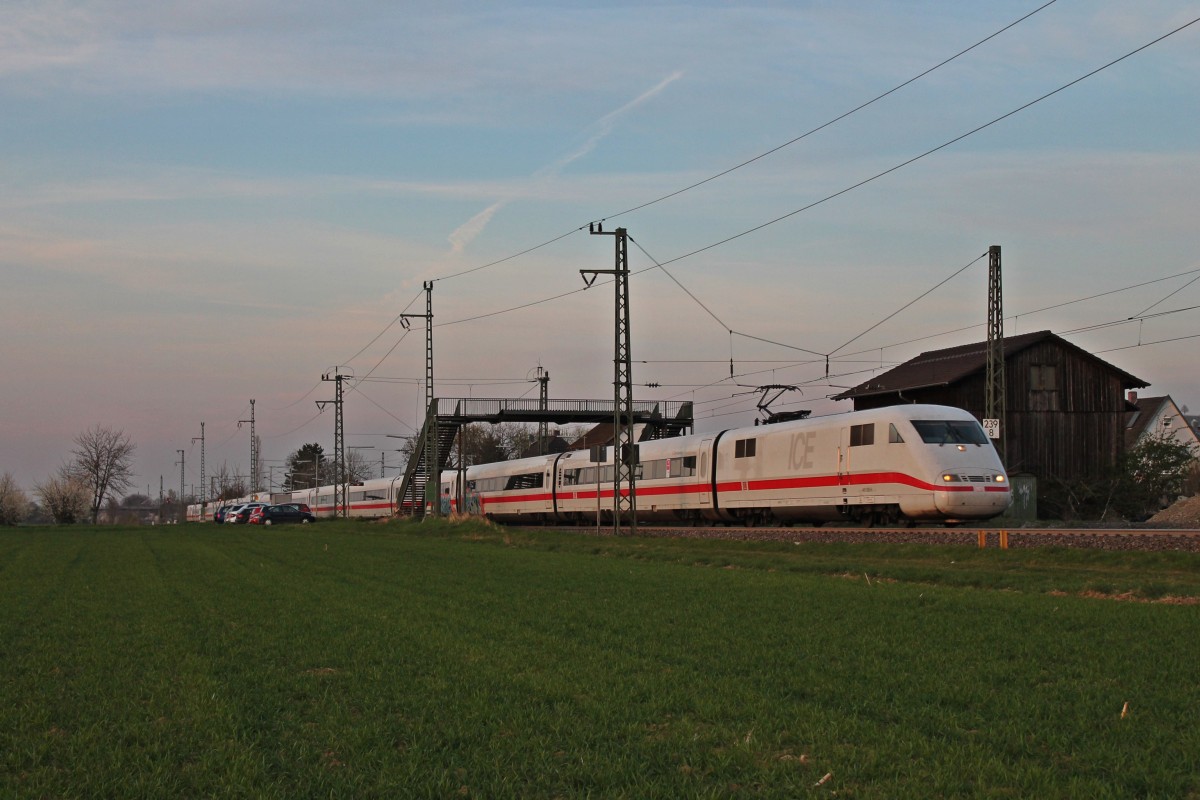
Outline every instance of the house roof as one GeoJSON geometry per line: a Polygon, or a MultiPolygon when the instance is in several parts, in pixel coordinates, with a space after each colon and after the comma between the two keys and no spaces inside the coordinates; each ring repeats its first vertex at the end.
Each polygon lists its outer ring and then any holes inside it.
{"type": "Polygon", "coordinates": [[[1134,445],[1146,431],[1156,417],[1156,413],[1163,404],[1170,398],[1163,396],[1153,397],[1138,398],[1131,403],[1137,408],[1126,413],[1125,441],[1127,447],[1134,445]]]}
{"type": "Polygon", "coordinates": [[[1193,441],[1200,441],[1200,432],[1192,422],[1193,418],[1183,414],[1172,398],[1168,396],[1138,398],[1130,402],[1137,408],[1126,413],[1125,441],[1126,446],[1131,447],[1148,434],[1152,434],[1150,427],[1157,419],[1164,419],[1168,421],[1177,415],[1181,424],[1177,427],[1168,423],[1161,432],[1171,434],[1179,441],[1179,431],[1187,431],[1193,441]]]}
{"type": "MultiPolygon", "coordinates": [[[[987,342],[983,341],[940,350],[928,351],[886,372],[872,377],[863,383],[835,396],[835,400],[894,393],[902,391],[951,385],[986,369],[987,357],[987,342]]],[[[1113,366],[1047,330],[1004,338],[1005,360],[1032,346],[1048,340],[1089,359],[1120,377],[1123,389],[1147,387],[1146,382],[1113,366]]]]}

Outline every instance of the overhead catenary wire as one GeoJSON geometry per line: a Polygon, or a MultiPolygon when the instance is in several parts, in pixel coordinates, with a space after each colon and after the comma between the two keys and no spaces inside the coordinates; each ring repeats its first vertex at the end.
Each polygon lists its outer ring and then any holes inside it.
{"type": "MultiPolygon", "coordinates": [[[[1189,275],[1200,273],[1199,267],[1159,278],[1143,281],[1116,289],[1106,291],[1009,315],[1005,320],[1019,321],[1021,318],[1120,293],[1189,275]]],[[[966,331],[983,326],[986,323],[977,323],[960,327],[901,341],[886,344],[848,353],[838,360],[841,364],[848,357],[861,355],[886,348],[893,348],[966,331]]]]}
{"type": "Polygon", "coordinates": [[[937,284],[876,323],[828,353],[827,356],[832,356],[845,347],[874,330],[926,297],[972,266],[988,256],[986,251],[977,258],[965,265],[937,284]]]}
{"type": "Polygon", "coordinates": [[[414,303],[424,295],[424,291],[417,294],[375,337],[352,356],[341,363],[349,364],[370,347],[380,338],[393,326],[403,318],[408,310],[414,303]]]}
{"type": "Polygon", "coordinates": [[[1191,280],[1166,295],[1162,298],[1129,318],[1136,319],[1141,318],[1149,311],[1164,302],[1168,299],[1194,283],[1200,279],[1200,274],[1191,280]]]}
{"type": "MultiPolygon", "coordinates": [[[[694,256],[725,244],[750,234],[828,201],[914,163],[962,140],[1049,98],[1146,49],[1195,24],[1200,18],[1196,18],[1145,44],[1041,96],[960,135],[888,169],[871,176],[840,191],[827,196],[814,202],[737,234],[675,257],[667,261],[656,264],[656,268],[661,268],[669,264],[694,256]]],[[[484,319],[554,301],[586,290],[584,288],[568,292],[504,309],[440,324],[449,325],[484,319]]],[[[490,263],[474,269],[443,277],[435,280],[442,280],[468,273],[509,260],[551,243],[582,229],[582,226],[556,238],[508,257],[490,263]]],[[[710,309],[704,308],[719,324],[725,325],[710,309]]],[[[840,346],[839,350],[847,346],[869,331],[869,330],[840,346]]],[[[664,269],[664,273],[678,284],[677,279],[664,269]]],[[[617,213],[629,213],[636,208],[617,213]]],[[[816,352],[797,348],[806,352],[816,354],[816,352]]],[[[772,343],[787,347],[781,343],[772,343]]],[[[665,195],[662,199],[668,199],[665,195]]],[[[377,341],[378,336],[372,342],[377,341]]],[[[363,352],[366,348],[358,352],[363,352]]]]}
{"type": "MultiPolygon", "coordinates": [[[[659,269],[717,248],[767,228],[864,186],[919,161],[1036,105],[1163,41],[1200,21],[1197,17],[1146,43],[1036,98],[921,153],[810,203],[740,232],[637,271],[630,274],[637,275],[652,269],[659,269]]],[[[561,299],[587,290],[582,288],[514,306],[440,324],[445,325],[458,324],[493,317],[561,299]]]]}
{"type": "Polygon", "coordinates": [[[692,184],[627,209],[594,219],[541,243],[504,257],[467,269],[432,279],[436,281],[449,280],[478,272],[523,256],[587,229],[592,224],[632,213],[672,198],[716,180],[776,153],[814,134],[843,120],[915,82],[927,76],[1030,18],[1057,1],[1050,0],[951,56],[880,94],[783,143],[692,184]]]}

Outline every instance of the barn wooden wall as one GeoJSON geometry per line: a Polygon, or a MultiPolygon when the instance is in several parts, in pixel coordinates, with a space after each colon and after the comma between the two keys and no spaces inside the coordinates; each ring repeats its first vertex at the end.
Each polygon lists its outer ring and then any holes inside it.
{"type": "MultiPolygon", "coordinates": [[[[1125,401],[1121,375],[1094,359],[1047,339],[1006,358],[1007,417],[1002,423],[1006,468],[1012,473],[1027,472],[1043,478],[1056,477],[1067,481],[1097,475],[1116,463],[1123,451],[1125,401]],[[1033,366],[1053,366],[1057,389],[1052,391],[1038,390],[1030,383],[1033,366]]],[[[984,414],[985,378],[981,372],[950,386],[908,390],[899,393],[855,398],[855,408],[866,409],[905,403],[936,403],[964,408],[981,420],[984,414]]]]}

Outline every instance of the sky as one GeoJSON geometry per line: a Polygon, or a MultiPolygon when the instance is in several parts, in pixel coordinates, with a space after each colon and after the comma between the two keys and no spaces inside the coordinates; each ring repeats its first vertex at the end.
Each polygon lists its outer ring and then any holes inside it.
{"type": "Polygon", "coordinates": [[[420,426],[425,393],[425,320],[397,315],[425,313],[424,282],[432,281],[435,394],[441,397],[537,397],[538,367],[549,373],[551,399],[612,398],[615,292],[603,279],[586,291],[580,271],[614,268],[613,237],[588,234],[590,221],[628,229],[634,398],[694,401],[697,432],[753,424],[758,385],[796,385],[772,409],[850,410],[829,397],[921,352],[987,338],[987,248],[1001,245],[1006,335],[1049,329],[1175,399],[1200,414],[1200,201],[1200,22],[1067,86],[1200,17],[1200,4],[1171,0],[1005,0],[994,2],[403,2],[276,0],[0,0],[0,467],[29,491],[69,459],[75,435],[98,424],[125,431],[135,443],[135,490],[179,489],[182,449],[186,492],[199,484],[202,450],[207,471],[249,472],[251,398],[265,473],[279,482],[285,458],[307,441],[333,448],[331,371],[352,374],[343,403],[346,443],[370,461],[398,464],[399,437],[420,426]],[[995,33],[994,37],[908,84],[910,80],[995,33]]]}

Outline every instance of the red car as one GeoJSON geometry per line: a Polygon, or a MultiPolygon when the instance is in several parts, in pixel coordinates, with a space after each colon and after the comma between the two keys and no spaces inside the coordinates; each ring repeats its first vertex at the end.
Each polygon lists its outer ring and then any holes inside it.
{"type": "Polygon", "coordinates": [[[238,507],[236,510],[230,511],[226,517],[226,522],[236,524],[243,524],[248,523],[253,512],[268,505],[264,503],[250,503],[238,507]]]}

